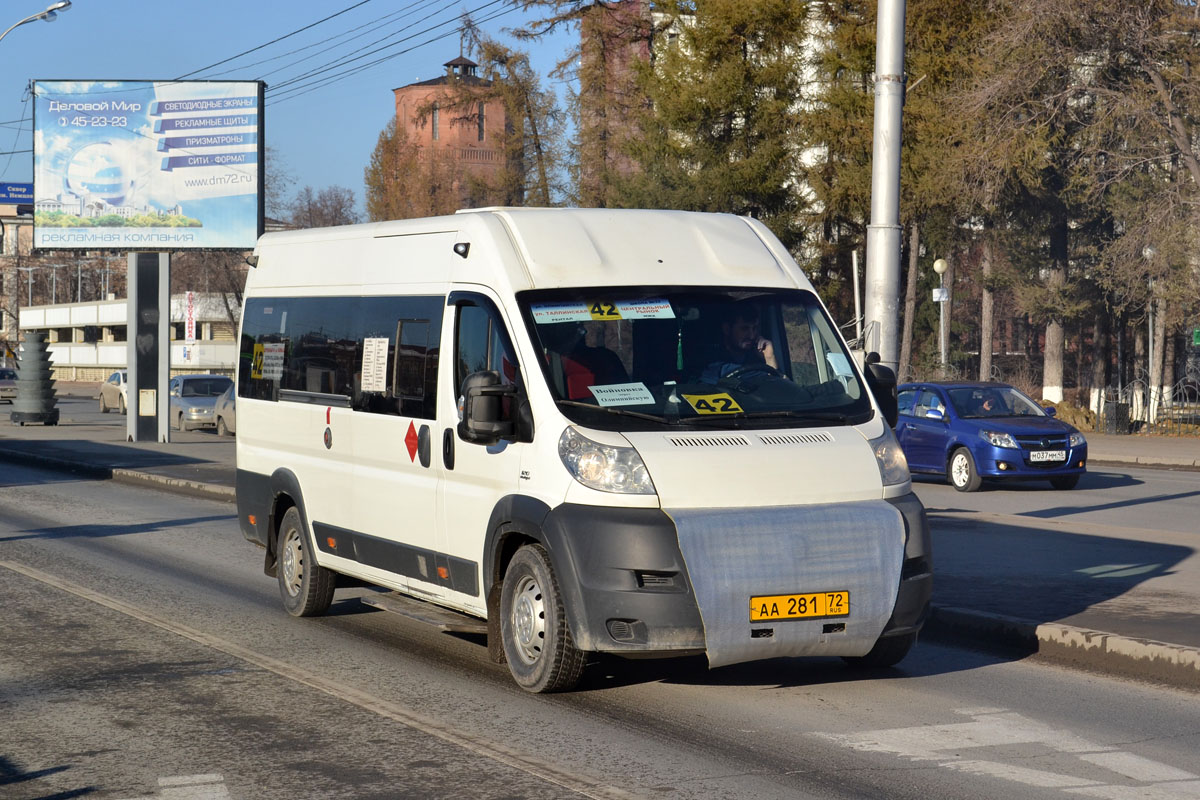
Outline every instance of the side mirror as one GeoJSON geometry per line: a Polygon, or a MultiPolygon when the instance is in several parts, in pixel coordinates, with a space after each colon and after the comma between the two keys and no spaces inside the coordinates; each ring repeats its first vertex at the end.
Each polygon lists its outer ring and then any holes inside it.
{"type": "Polygon", "coordinates": [[[895,372],[891,369],[879,363],[880,358],[877,352],[870,352],[864,357],[865,375],[868,386],[889,426],[895,427],[898,417],[897,388],[897,380],[895,372]]]}
{"type": "Polygon", "coordinates": [[[463,382],[460,395],[461,417],[457,428],[460,438],[467,442],[483,445],[492,445],[503,439],[512,438],[515,432],[515,423],[510,419],[504,419],[504,399],[508,398],[515,403],[518,393],[515,385],[502,385],[499,371],[485,370],[468,375],[463,382]]]}
{"type": "Polygon", "coordinates": [[[1057,409],[1052,406],[1050,407],[1046,407],[1043,409],[1046,414],[1051,417],[1055,417],[1057,409]]]}
{"type": "Polygon", "coordinates": [[[926,410],[925,418],[935,420],[941,421],[945,419],[944,412],[938,409],[931,409],[926,410]]]}

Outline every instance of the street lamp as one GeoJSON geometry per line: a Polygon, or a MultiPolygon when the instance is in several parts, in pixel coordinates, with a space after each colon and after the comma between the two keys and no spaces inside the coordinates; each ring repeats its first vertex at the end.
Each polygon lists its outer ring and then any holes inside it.
{"type": "Polygon", "coordinates": [[[57,285],[57,271],[66,265],[58,264],[53,264],[51,265],[47,265],[48,268],[53,270],[52,277],[52,304],[57,304],[57,297],[56,293],[57,285]]]}
{"type": "Polygon", "coordinates": [[[947,307],[948,293],[944,286],[944,275],[948,268],[948,264],[945,259],[939,258],[933,262],[933,269],[939,276],[939,288],[934,290],[934,301],[940,304],[940,327],[939,340],[941,369],[944,377],[947,364],[947,307]]]}
{"type": "Polygon", "coordinates": [[[0,34],[0,41],[10,32],[14,29],[24,24],[39,20],[45,20],[52,23],[57,17],[57,13],[63,11],[68,10],[71,6],[71,0],[61,0],[48,6],[45,10],[29,16],[17,22],[0,34]]]}
{"type": "Polygon", "coordinates": [[[32,306],[32,279],[34,271],[41,268],[41,266],[30,266],[26,267],[17,267],[18,270],[26,272],[28,277],[28,295],[27,306],[32,306]]]}

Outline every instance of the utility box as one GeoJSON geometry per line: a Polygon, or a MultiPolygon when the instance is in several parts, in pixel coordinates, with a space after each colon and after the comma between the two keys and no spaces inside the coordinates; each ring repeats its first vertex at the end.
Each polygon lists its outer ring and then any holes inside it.
{"type": "Polygon", "coordinates": [[[1104,410],[1104,430],[1105,434],[1126,435],[1130,433],[1130,405],[1126,403],[1107,403],[1104,410]]]}

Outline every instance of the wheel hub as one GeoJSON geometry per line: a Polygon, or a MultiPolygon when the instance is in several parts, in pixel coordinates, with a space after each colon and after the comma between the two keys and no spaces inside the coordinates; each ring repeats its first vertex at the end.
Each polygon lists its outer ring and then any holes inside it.
{"type": "Polygon", "coordinates": [[[524,577],[515,592],[511,616],[511,621],[518,653],[526,663],[532,664],[541,656],[545,633],[545,618],[542,592],[536,581],[529,577],[524,577]]]}
{"type": "Polygon", "coordinates": [[[298,593],[302,571],[302,567],[299,538],[294,531],[288,533],[280,557],[279,567],[282,571],[285,585],[290,595],[294,596],[298,593]]]}

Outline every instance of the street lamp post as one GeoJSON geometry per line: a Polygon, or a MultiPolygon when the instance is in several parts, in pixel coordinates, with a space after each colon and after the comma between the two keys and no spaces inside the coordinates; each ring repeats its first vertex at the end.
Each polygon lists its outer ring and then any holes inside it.
{"type": "Polygon", "coordinates": [[[47,265],[49,269],[53,270],[52,275],[52,304],[57,304],[57,296],[56,292],[57,288],[57,271],[65,266],[61,264],[54,264],[52,265],[47,265]]]}
{"type": "Polygon", "coordinates": [[[22,25],[39,20],[44,20],[48,22],[54,21],[57,17],[57,13],[63,11],[68,10],[71,6],[71,0],[61,0],[58,2],[53,3],[44,10],[35,14],[29,16],[12,25],[0,34],[1,41],[9,32],[22,25]]]}
{"type": "Polygon", "coordinates": [[[944,275],[948,268],[948,264],[945,259],[939,258],[934,261],[933,268],[939,277],[939,288],[934,291],[934,298],[940,307],[940,325],[939,336],[940,364],[943,378],[945,376],[947,361],[947,306],[948,294],[944,286],[944,275]]]}
{"type": "Polygon", "coordinates": [[[18,270],[26,272],[28,277],[28,293],[27,306],[32,306],[32,281],[33,271],[42,268],[39,266],[31,266],[27,267],[17,267],[18,270]]]}

